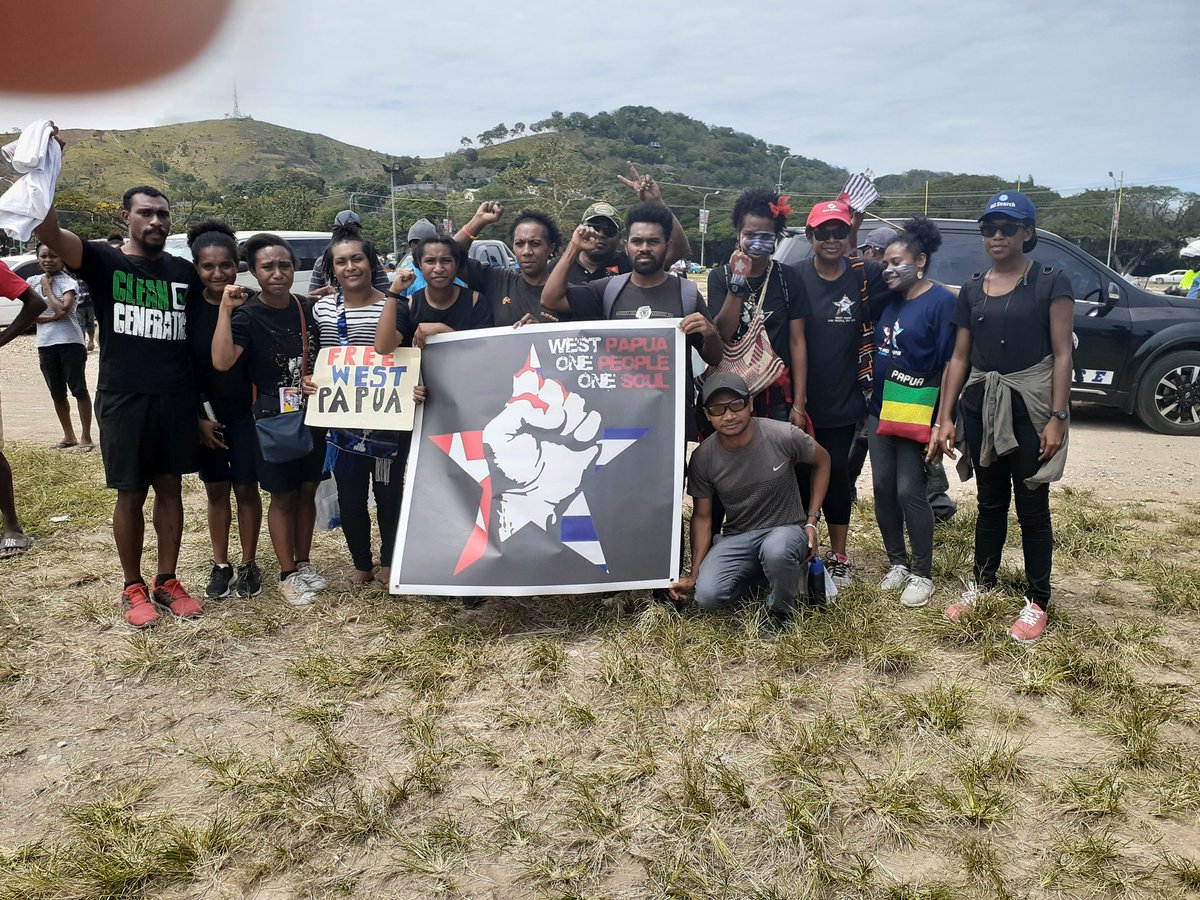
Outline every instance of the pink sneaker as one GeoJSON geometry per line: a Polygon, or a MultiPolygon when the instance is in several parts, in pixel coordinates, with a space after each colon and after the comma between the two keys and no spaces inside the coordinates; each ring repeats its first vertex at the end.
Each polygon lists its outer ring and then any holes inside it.
{"type": "Polygon", "coordinates": [[[155,625],[159,617],[154,605],[149,596],[147,586],[139,582],[124,589],[121,596],[124,615],[128,624],[137,629],[144,629],[155,625]]]}
{"type": "Polygon", "coordinates": [[[1046,626],[1047,618],[1045,611],[1026,597],[1024,601],[1024,607],[1009,631],[1010,637],[1019,642],[1027,644],[1037,643],[1046,626]]]}
{"type": "Polygon", "coordinates": [[[971,611],[978,597],[978,590],[974,581],[967,583],[966,588],[962,593],[959,600],[949,606],[945,611],[946,616],[953,622],[958,623],[964,615],[971,611]]]}
{"type": "Polygon", "coordinates": [[[154,604],[160,608],[168,611],[175,617],[181,619],[193,619],[199,617],[202,613],[202,607],[199,601],[190,595],[178,580],[173,578],[160,585],[156,583],[152,595],[154,604]]]}

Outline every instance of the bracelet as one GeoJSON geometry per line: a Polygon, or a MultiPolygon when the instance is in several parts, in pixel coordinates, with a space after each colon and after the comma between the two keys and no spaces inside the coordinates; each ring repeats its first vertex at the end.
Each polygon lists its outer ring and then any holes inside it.
{"type": "Polygon", "coordinates": [[[801,413],[805,411],[801,408],[796,407],[793,403],[792,407],[792,410],[801,413]]]}
{"type": "Polygon", "coordinates": [[[817,529],[817,525],[812,523],[805,523],[804,527],[806,528],[811,527],[815,529],[817,529]]]}
{"type": "Polygon", "coordinates": [[[390,288],[384,291],[385,296],[398,300],[402,300],[406,298],[402,294],[392,291],[390,288]]]}
{"type": "Polygon", "coordinates": [[[464,232],[471,241],[475,241],[477,239],[477,235],[472,234],[464,225],[461,230],[464,232]]]}
{"type": "Polygon", "coordinates": [[[929,427],[932,429],[938,429],[941,427],[940,424],[934,424],[929,427]]]}

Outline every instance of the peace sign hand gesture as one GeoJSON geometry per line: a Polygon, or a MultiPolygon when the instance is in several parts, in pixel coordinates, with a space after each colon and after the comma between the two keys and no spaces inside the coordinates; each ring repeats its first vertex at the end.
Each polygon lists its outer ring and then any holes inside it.
{"type": "Polygon", "coordinates": [[[649,175],[641,175],[631,160],[626,162],[632,177],[628,178],[618,175],[620,181],[636,193],[640,201],[662,202],[661,191],[656,181],[649,175]]]}

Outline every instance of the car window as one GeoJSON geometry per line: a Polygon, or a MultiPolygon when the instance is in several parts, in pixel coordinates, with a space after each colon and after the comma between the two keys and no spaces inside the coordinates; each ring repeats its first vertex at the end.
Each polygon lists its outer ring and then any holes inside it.
{"type": "Polygon", "coordinates": [[[1100,300],[1101,281],[1099,271],[1065,249],[1042,240],[1030,255],[1041,265],[1061,268],[1071,281],[1074,299],[1096,302],[1100,300]]]}
{"type": "Polygon", "coordinates": [[[329,243],[328,238],[297,238],[289,241],[298,259],[299,264],[298,269],[303,270],[312,270],[316,260],[322,256],[329,243]]]}

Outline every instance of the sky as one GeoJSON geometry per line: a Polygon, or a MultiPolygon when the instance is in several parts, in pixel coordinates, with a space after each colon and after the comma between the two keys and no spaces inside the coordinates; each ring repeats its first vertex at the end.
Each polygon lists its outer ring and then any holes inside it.
{"type": "MultiPolygon", "coordinates": [[[[243,114],[395,155],[437,156],[498,123],[535,122],[554,110],[595,112],[643,104],[748,133],[796,153],[855,170],[870,168],[877,174],[923,169],[1036,179],[1066,194],[1112,185],[1110,170],[1128,184],[1168,184],[1200,193],[1200,119],[1190,114],[1190,98],[1200,86],[1188,0],[1004,0],[999,3],[865,0],[838,3],[683,0],[576,2],[468,0],[422,5],[366,0],[237,0],[221,31],[196,61],[166,78],[128,90],[90,95],[31,95],[0,92],[0,127],[7,129],[46,115],[68,128],[129,128],[221,117],[232,110],[235,84],[243,114]]],[[[36,28],[37,10],[24,3],[22,12],[36,28]]]]}

